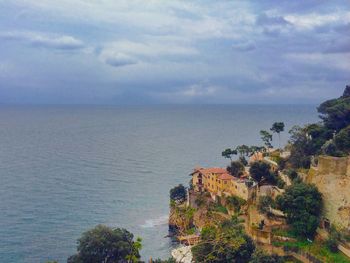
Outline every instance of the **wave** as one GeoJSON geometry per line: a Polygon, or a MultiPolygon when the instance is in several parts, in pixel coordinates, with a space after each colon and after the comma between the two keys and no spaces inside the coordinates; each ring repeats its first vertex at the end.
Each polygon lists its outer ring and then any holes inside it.
{"type": "Polygon", "coordinates": [[[152,228],[157,226],[164,225],[168,224],[168,215],[164,215],[154,219],[150,219],[146,220],[144,224],[141,225],[142,228],[152,228]]]}

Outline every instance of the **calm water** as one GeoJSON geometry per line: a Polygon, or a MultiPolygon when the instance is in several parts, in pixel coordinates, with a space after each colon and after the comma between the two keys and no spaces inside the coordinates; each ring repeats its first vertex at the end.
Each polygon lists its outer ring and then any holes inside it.
{"type": "MultiPolygon", "coordinates": [[[[138,107],[0,107],[0,262],[20,262],[31,263],[44,262],[50,259],[65,263],[67,257],[75,252],[77,239],[82,232],[100,223],[115,226],[125,227],[143,239],[142,257],[146,260],[149,256],[165,258],[169,256],[170,244],[168,239],[163,237],[167,234],[168,192],[173,185],[188,182],[191,169],[196,165],[211,166],[225,165],[227,161],[221,157],[221,152],[224,148],[241,144],[259,144],[259,130],[268,129],[273,121],[284,121],[288,127],[317,120],[317,114],[314,106],[168,106],[138,107]]],[[[286,141],[288,133],[284,133],[281,138],[286,141]]]]}

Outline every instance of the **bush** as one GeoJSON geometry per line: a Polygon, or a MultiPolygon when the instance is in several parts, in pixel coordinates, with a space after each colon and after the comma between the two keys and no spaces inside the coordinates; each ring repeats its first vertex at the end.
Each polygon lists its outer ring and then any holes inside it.
{"type": "Polygon", "coordinates": [[[250,262],[249,260],[249,263],[280,263],[287,262],[283,259],[284,258],[274,254],[270,255],[269,255],[262,250],[258,249],[254,252],[254,253],[250,262]]]}
{"type": "Polygon", "coordinates": [[[201,207],[206,204],[206,199],[204,195],[200,194],[201,195],[198,195],[195,201],[195,204],[199,207],[201,207]]]}
{"type": "Polygon", "coordinates": [[[226,198],[226,203],[228,206],[233,207],[234,211],[237,213],[239,212],[242,206],[246,204],[246,201],[243,199],[236,196],[230,196],[226,198]]]}
{"type": "Polygon", "coordinates": [[[113,229],[103,225],[99,225],[94,228],[82,234],[81,238],[78,241],[77,253],[66,260],[69,263],[89,263],[104,262],[108,263],[117,262],[138,262],[140,258],[139,251],[141,248],[141,239],[133,240],[133,234],[124,229],[119,228],[113,229]]]}
{"type": "Polygon", "coordinates": [[[221,205],[215,205],[214,207],[214,211],[226,214],[228,214],[228,210],[226,209],[227,208],[221,205]]]}
{"type": "Polygon", "coordinates": [[[187,194],[186,188],[181,184],[179,184],[179,185],[175,187],[170,190],[170,200],[172,200],[178,202],[184,202],[186,200],[187,194]]]}
{"type": "Polygon", "coordinates": [[[285,182],[280,178],[278,178],[277,181],[277,187],[281,189],[283,189],[285,186],[285,182]]]}
{"type": "Polygon", "coordinates": [[[266,163],[261,161],[257,161],[257,162],[252,163],[249,171],[252,178],[258,182],[261,182],[262,180],[263,179],[270,176],[270,165],[266,163]]]}
{"type": "Polygon", "coordinates": [[[338,252],[338,243],[337,239],[334,239],[336,238],[330,236],[326,241],[326,245],[329,250],[334,253],[338,252]]]}
{"type": "Polygon", "coordinates": [[[287,222],[292,225],[293,230],[298,236],[306,238],[313,238],[315,234],[317,227],[319,223],[319,218],[322,211],[322,196],[315,185],[313,185],[302,183],[294,183],[293,185],[289,186],[283,194],[283,195],[277,197],[276,201],[279,209],[283,211],[287,216],[287,222]]]}
{"type": "Polygon", "coordinates": [[[227,168],[227,170],[232,176],[239,177],[243,174],[244,169],[244,165],[239,161],[232,161],[230,165],[227,168]]]}
{"type": "Polygon", "coordinates": [[[263,214],[268,214],[270,212],[270,208],[274,203],[274,201],[271,196],[263,196],[261,197],[260,198],[257,207],[259,212],[263,214]]]}
{"type": "Polygon", "coordinates": [[[232,220],[216,227],[215,226],[203,227],[201,234],[201,242],[191,248],[192,251],[194,262],[209,262],[213,263],[242,262],[249,262],[252,254],[255,248],[254,244],[251,238],[246,235],[242,227],[237,220],[232,220]]]}
{"type": "Polygon", "coordinates": [[[286,173],[290,180],[292,181],[298,177],[298,174],[295,170],[289,169],[286,173]]]}

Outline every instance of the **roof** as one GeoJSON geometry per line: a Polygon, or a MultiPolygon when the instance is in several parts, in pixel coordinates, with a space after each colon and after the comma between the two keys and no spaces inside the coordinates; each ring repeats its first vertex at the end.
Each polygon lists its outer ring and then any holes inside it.
{"type": "Polygon", "coordinates": [[[227,173],[222,173],[224,174],[220,174],[218,177],[218,179],[225,180],[229,180],[233,179],[233,175],[232,177],[231,175],[227,173]]]}
{"type": "Polygon", "coordinates": [[[210,168],[202,169],[201,172],[205,174],[211,173],[216,174],[222,174],[227,173],[227,170],[223,168],[215,167],[210,168]]]}
{"type": "Polygon", "coordinates": [[[200,172],[205,175],[211,174],[215,174],[219,175],[222,174],[227,173],[227,170],[223,168],[217,167],[206,168],[202,168],[196,167],[192,173],[190,174],[192,175],[197,172],[200,172]]]}

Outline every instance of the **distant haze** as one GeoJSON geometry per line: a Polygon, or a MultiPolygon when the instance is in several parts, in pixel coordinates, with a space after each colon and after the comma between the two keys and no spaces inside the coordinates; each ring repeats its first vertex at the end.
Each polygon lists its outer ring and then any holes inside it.
{"type": "Polygon", "coordinates": [[[328,98],[339,96],[350,79],[350,0],[266,1],[173,1],[89,0],[62,0],[58,1],[42,0],[0,1],[0,104],[160,104],[177,103],[181,104],[282,103],[318,103],[328,98]]]}

